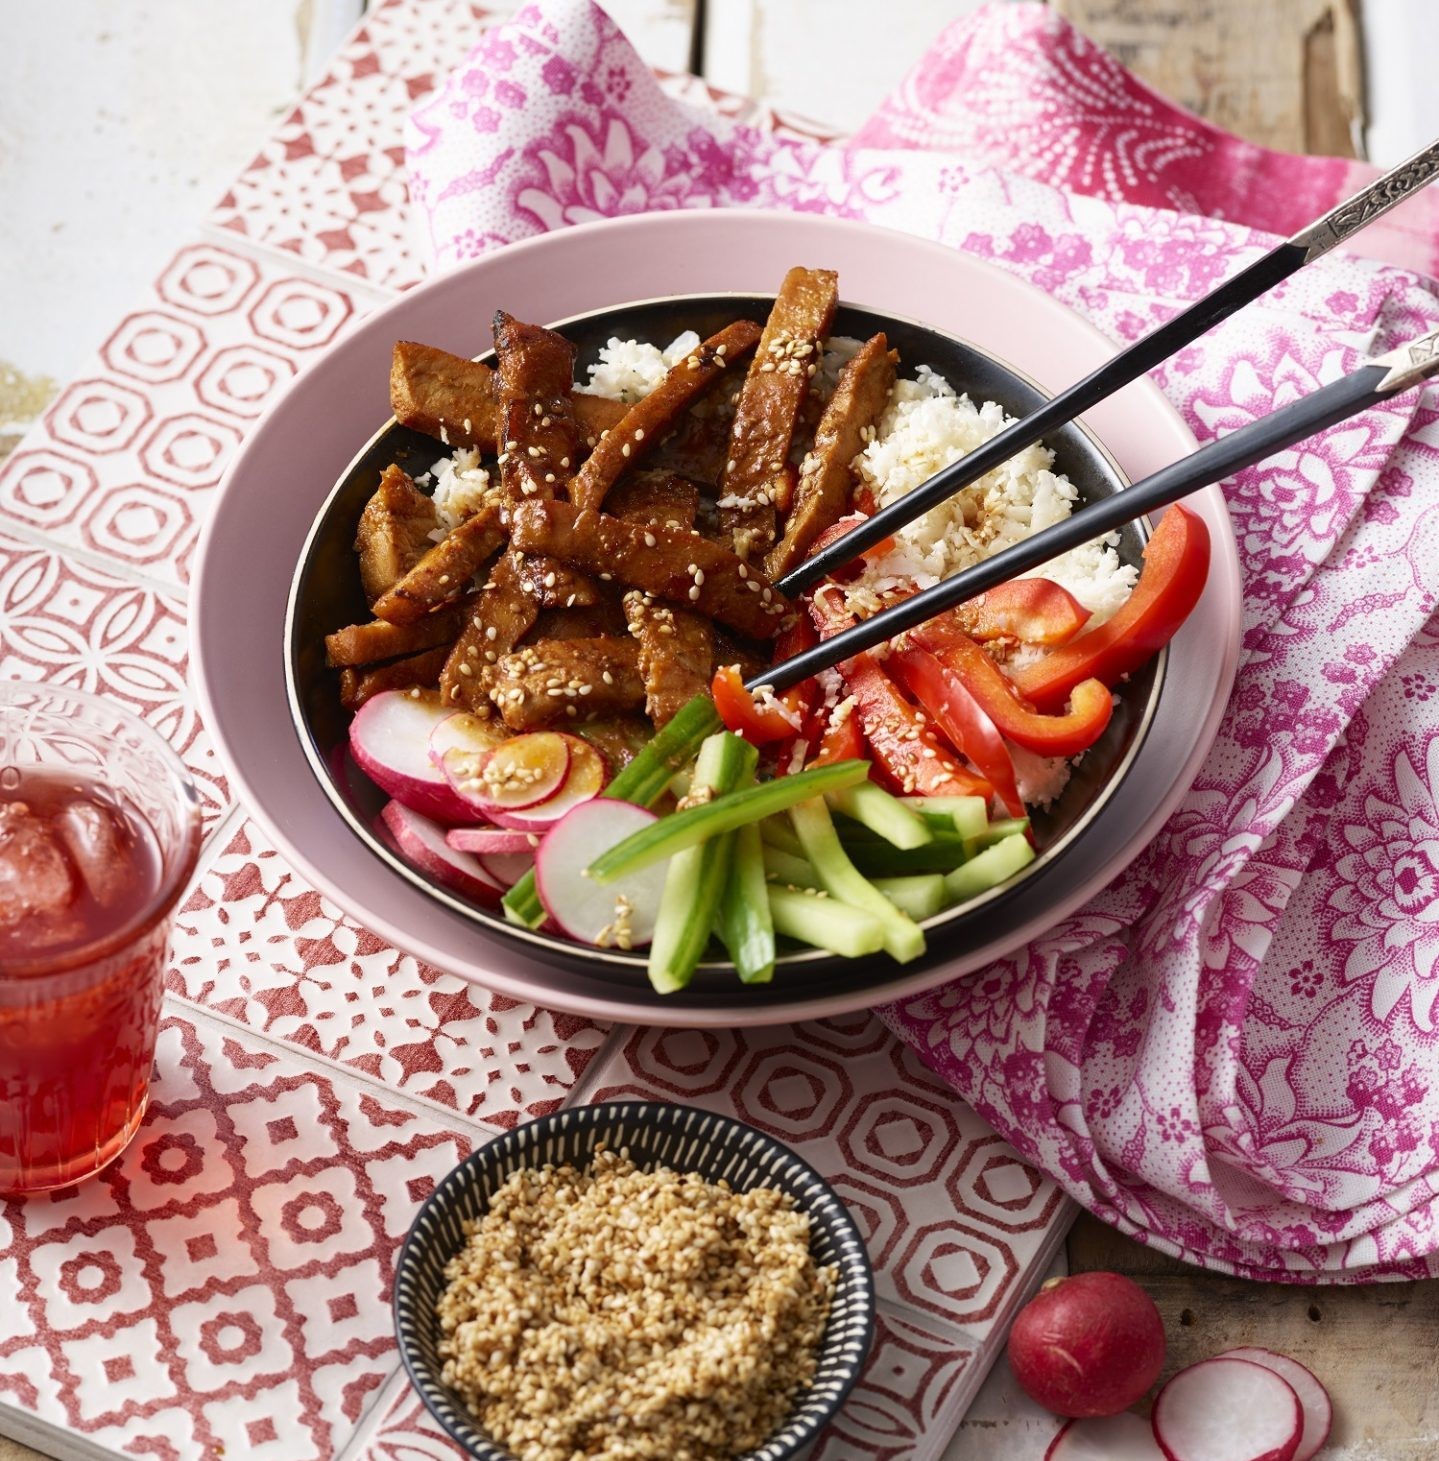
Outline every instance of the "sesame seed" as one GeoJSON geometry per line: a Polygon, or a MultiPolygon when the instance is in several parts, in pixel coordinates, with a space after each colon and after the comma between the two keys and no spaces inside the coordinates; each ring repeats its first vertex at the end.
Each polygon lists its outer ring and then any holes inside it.
{"type": "Polygon", "coordinates": [[[634,435],[634,440],[637,442],[644,440],[645,433],[643,428],[636,428],[634,435]]]}
{"type": "Polygon", "coordinates": [[[627,442],[622,445],[621,450],[622,456],[628,458],[631,454],[631,448],[630,443],[627,442]]]}
{"type": "Polygon", "coordinates": [[[697,584],[688,590],[688,597],[690,601],[697,602],[701,596],[701,589],[697,584]]]}

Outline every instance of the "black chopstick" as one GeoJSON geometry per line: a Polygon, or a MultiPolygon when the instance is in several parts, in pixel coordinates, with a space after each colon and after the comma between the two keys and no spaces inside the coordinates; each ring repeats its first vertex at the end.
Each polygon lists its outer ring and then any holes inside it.
{"type": "Polygon", "coordinates": [[[778,692],[873,647],[1015,577],[1032,571],[1053,558],[1257,462],[1309,436],[1439,374],[1439,333],[1438,329],[1380,357],[1294,403],[1214,441],[1135,484],[1081,509],[1064,521],[1014,545],[752,678],[749,689],[767,686],[778,692]]]}
{"type": "Polygon", "coordinates": [[[1073,385],[793,569],[775,585],[791,598],[837,570],[865,550],[1129,383],[1368,224],[1439,175],[1439,142],[1434,142],[1233,276],[1216,289],[1073,385]]]}

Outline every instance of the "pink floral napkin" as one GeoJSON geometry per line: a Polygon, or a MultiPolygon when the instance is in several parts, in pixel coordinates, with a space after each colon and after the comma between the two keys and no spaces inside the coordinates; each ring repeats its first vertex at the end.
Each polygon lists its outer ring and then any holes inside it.
{"type": "MultiPolygon", "coordinates": [[[[1231,478],[1226,487],[1245,577],[1244,647],[1239,679],[1215,748],[1186,801],[1135,865],[1088,906],[1015,956],[885,1012],[893,1027],[999,1130],[1088,1207],[1118,1227],[1200,1264],[1259,1277],[1312,1281],[1424,1275],[1439,1265],[1439,821],[1439,403],[1411,394],[1231,478]]],[[[969,250],[1035,283],[1122,341],[1140,335],[1267,247],[1341,197],[1365,177],[1358,164],[1283,157],[1230,139],[1163,102],[1040,4],[998,4],[950,27],[851,145],[823,145],[668,100],[615,26],[588,0],[544,0],[487,35],[411,120],[410,193],[439,267],[567,223],[652,209],[748,205],[860,217],[969,250]]],[[[1235,429],[1351,369],[1360,357],[1439,324],[1439,285],[1389,265],[1334,254],[1154,372],[1201,440],[1235,429]]],[[[1431,203],[1358,240],[1361,249],[1423,269],[1439,262],[1431,203]]]]}

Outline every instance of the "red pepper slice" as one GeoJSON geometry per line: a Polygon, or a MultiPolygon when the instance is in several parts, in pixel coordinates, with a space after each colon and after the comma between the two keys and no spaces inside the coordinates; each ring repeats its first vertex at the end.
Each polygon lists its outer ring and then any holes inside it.
{"type": "Polygon", "coordinates": [[[960,752],[966,756],[992,785],[1012,818],[1026,815],[1017,786],[1015,767],[1001,734],[976,697],[969,691],[962,676],[925,650],[912,649],[890,654],[886,664],[960,752]]]}
{"type": "Polygon", "coordinates": [[[962,682],[1002,735],[1031,751],[1044,756],[1073,756],[1093,745],[1108,724],[1113,707],[1109,689],[1098,679],[1083,680],[1072,690],[1070,710],[1065,714],[1055,715],[1036,712],[1020,696],[1010,680],[992,659],[947,618],[932,621],[909,633],[912,645],[936,659],[962,682]]]}
{"type": "MultiPolygon", "coordinates": [[[[852,513],[836,522],[819,534],[809,551],[809,555],[813,556],[861,524],[867,518],[865,513],[852,513]]],[[[846,579],[856,576],[862,569],[864,562],[880,557],[892,550],[895,541],[893,536],[887,536],[869,547],[851,564],[846,565],[830,577],[837,579],[846,579]]]]}
{"type": "Polygon", "coordinates": [[[824,765],[846,760],[864,758],[864,741],[855,707],[851,706],[840,716],[837,705],[825,721],[819,740],[818,750],[806,765],[824,765]]]}
{"type": "Polygon", "coordinates": [[[717,712],[728,729],[758,746],[794,737],[802,721],[804,710],[803,698],[795,690],[787,691],[778,703],[760,704],[745,688],[738,665],[726,665],[719,668],[713,677],[711,689],[717,712]]]}
{"type": "Polygon", "coordinates": [[[962,605],[954,612],[957,622],[971,638],[982,641],[1011,637],[1029,644],[1054,645],[1065,643],[1081,630],[1091,614],[1061,585],[1042,578],[1010,580],[962,605]]]}
{"type": "Polygon", "coordinates": [[[1083,680],[1095,678],[1112,687],[1121,677],[1142,665],[1169,641],[1199,600],[1206,579],[1210,558],[1210,540],[1207,526],[1198,515],[1176,503],[1164,514],[1145,548],[1141,576],[1131,596],[1109,621],[1085,632],[1013,677],[1019,692],[1042,711],[1059,708],[1083,680]]]}
{"type": "Polygon", "coordinates": [[[991,784],[963,767],[938,740],[926,719],[905,699],[883,669],[869,654],[862,654],[845,663],[841,672],[856,702],[854,711],[877,764],[890,782],[906,795],[980,795],[987,799],[994,793],[991,784]]]}

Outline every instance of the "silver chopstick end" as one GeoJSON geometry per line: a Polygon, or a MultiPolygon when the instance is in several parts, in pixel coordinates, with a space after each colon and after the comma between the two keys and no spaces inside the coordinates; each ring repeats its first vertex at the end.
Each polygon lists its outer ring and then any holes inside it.
{"type": "Polygon", "coordinates": [[[1439,176],[1439,140],[1399,164],[1308,226],[1291,236],[1288,243],[1305,248],[1305,263],[1311,262],[1351,236],[1439,176]]]}
{"type": "Polygon", "coordinates": [[[1388,372],[1375,388],[1377,393],[1385,394],[1400,392],[1418,384],[1439,373],[1439,330],[1434,330],[1374,359],[1370,363],[1389,367],[1388,372]]]}

